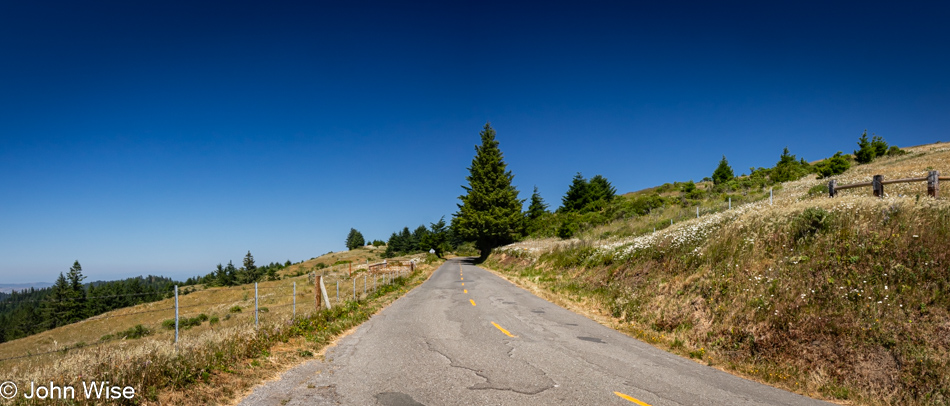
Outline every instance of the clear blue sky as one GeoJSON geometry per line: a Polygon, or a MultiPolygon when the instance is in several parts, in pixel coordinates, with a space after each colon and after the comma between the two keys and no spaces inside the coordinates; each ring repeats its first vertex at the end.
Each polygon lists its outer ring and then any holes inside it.
{"type": "Polygon", "coordinates": [[[724,153],[737,173],[774,165],[783,147],[811,161],[852,149],[864,128],[902,146],[950,140],[950,6],[946,1],[894,2],[573,2],[435,2],[412,5],[365,2],[272,2],[8,1],[0,4],[0,283],[51,281],[78,259],[90,281],[156,273],[181,279],[211,271],[218,262],[239,261],[249,249],[259,263],[306,259],[344,247],[345,234],[354,226],[369,239],[387,239],[392,231],[452,217],[483,123],[491,121],[522,199],[537,185],[546,201],[556,208],[575,173],[604,175],[622,192],[709,176],[724,153]]]}

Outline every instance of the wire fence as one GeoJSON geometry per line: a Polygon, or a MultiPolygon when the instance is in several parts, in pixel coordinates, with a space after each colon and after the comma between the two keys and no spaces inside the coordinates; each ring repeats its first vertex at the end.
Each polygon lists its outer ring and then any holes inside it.
{"type": "MultiPolygon", "coordinates": [[[[58,354],[66,354],[73,350],[93,348],[121,341],[125,343],[147,335],[160,340],[167,339],[176,343],[181,340],[225,327],[248,325],[258,328],[265,322],[289,321],[319,311],[317,296],[319,292],[314,283],[316,272],[308,276],[225,288],[215,287],[180,293],[178,285],[169,293],[171,298],[115,310],[88,318],[82,321],[44,332],[46,336],[39,339],[23,338],[0,345],[0,363],[58,354]],[[52,336],[67,338],[72,342],[63,345],[52,336]]],[[[397,277],[408,275],[415,266],[398,264],[370,269],[369,263],[350,271],[349,267],[339,266],[322,270],[330,306],[368,298],[380,288],[393,282],[397,277]]],[[[126,296],[156,295],[149,293],[88,297],[85,302],[126,296]]]]}

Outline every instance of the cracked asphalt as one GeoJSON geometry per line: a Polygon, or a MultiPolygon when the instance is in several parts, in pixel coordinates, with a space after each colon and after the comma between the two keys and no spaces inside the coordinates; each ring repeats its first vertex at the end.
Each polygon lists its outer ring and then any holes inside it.
{"type": "Polygon", "coordinates": [[[314,360],[285,372],[280,379],[258,386],[240,405],[551,405],[668,405],[812,405],[825,403],[737,377],[660,350],[544,300],[474,265],[467,259],[453,259],[441,266],[428,281],[405,295],[328,350],[324,361],[314,360]]]}

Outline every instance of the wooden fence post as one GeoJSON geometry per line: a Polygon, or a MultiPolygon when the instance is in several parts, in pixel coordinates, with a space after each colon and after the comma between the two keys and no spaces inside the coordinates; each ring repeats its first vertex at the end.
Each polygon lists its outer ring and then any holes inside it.
{"type": "Polygon", "coordinates": [[[883,181],[883,175],[874,175],[873,177],[872,184],[873,194],[875,197],[884,198],[883,181]]]}
{"type": "Polygon", "coordinates": [[[939,172],[935,170],[928,172],[927,183],[928,181],[928,195],[937,199],[939,191],[939,172]]]}
{"type": "Polygon", "coordinates": [[[833,180],[830,180],[828,185],[829,197],[834,198],[837,194],[837,189],[836,191],[837,182],[835,179],[831,179],[833,180]]]}

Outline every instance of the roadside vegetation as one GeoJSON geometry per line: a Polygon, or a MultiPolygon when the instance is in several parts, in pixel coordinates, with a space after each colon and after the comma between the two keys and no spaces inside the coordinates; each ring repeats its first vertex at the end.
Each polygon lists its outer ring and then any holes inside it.
{"type": "MultiPolygon", "coordinates": [[[[333,266],[317,266],[340,256],[355,258],[347,252],[330,254],[304,262],[298,268],[327,274],[327,286],[333,305],[331,310],[314,311],[314,289],[306,276],[285,276],[281,280],[261,283],[260,327],[254,326],[254,287],[246,285],[227,287],[197,287],[196,291],[182,298],[181,339],[174,344],[174,320],[172,311],[152,311],[171,305],[168,300],[127,308],[0,345],[0,358],[27,356],[0,362],[0,372],[5,378],[21,384],[32,380],[41,381],[56,377],[56,384],[81,386],[83,380],[107,381],[136,388],[136,397],[130,401],[118,400],[114,404],[227,404],[261,381],[286,368],[319,355],[320,350],[345,331],[360,324],[389,303],[423,282],[442,261],[423,264],[420,258],[398,258],[392,262],[406,262],[413,259],[419,263],[412,274],[403,266],[405,276],[395,277],[391,284],[385,283],[386,276],[366,274],[366,266],[350,268],[347,261],[333,266]],[[290,286],[297,281],[297,318],[292,318],[290,286]],[[335,293],[336,281],[340,281],[340,300],[335,293]],[[352,299],[353,281],[357,282],[356,299],[352,299]],[[362,286],[368,280],[365,295],[362,286]]],[[[76,404],[97,404],[78,398],[76,404]]]]}
{"type": "Polygon", "coordinates": [[[869,188],[842,191],[838,198],[830,199],[819,168],[840,158],[849,162],[848,169],[833,176],[843,184],[868,181],[874,173],[891,179],[923,176],[932,168],[946,173],[950,147],[939,144],[893,150],[877,136],[860,149],[883,144],[866,165],[838,154],[813,166],[784,152],[775,168],[760,168],[745,177],[673,184],[614,198],[598,210],[576,213],[577,229],[569,239],[555,237],[567,218],[560,213],[548,213],[548,225],[538,228],[534,238],[496,249],[486,264],[524,286],[533,287],[570,306],[607,317],[618,330],[695,360],[809,396],[867,404],[929,405],[950,403],[950,271],[950,202],[926,197],[926,183],[887,185],[885,199],[872,198],[869,188]],[[791,172],[785,182],[774,181],[773,175],[791,172]],[[775,189],[773,204],[768,203],[768,187],[775,189]],[[733,197],[731,210],[724,204],[723,197],[733,197]]]}

